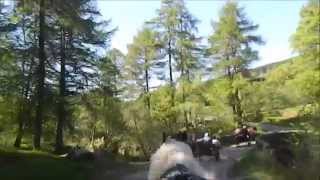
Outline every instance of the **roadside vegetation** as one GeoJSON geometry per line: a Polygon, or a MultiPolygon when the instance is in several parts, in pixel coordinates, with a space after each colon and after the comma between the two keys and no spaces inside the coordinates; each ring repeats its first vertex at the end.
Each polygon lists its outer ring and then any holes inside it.
{"type": "Polygon", "coordinates": [[[91,175],[93,171],[93,166],[92,162],[73,162],[50,153],[36,151],[16,150],[12,148],[5,148],[7,149],[0,148],[0,175],[1,179],[12,180],[30,179],[35,180],[41,180],[45,179],[50,180],[62,179],[79,180],[87,180],[91,175]]]}

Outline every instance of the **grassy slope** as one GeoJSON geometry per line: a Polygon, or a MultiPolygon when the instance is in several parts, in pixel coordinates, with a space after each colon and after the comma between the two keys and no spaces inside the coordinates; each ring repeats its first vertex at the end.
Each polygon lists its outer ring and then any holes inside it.
{"type": "Polygon", "coordinates": [[[291,58],[283,60],[273,63],[268,64],[261,66],[260,66],[250,69],[251,74],[254,76],[263,76],[267,74],[269,72],[280,66],[280,65],[292,63],[296,58],[297,57],[292,57],[294,58],[291,58]]]}
{"type": "Polygon", "coordinates": [[[88,180],[93,167],[91,164],[83,162],[75,162],[45,153],[41,152],[31,151],[22,151],[3,149],[0,148],[0,179],[3,180],[56,180],[88,180]]]}

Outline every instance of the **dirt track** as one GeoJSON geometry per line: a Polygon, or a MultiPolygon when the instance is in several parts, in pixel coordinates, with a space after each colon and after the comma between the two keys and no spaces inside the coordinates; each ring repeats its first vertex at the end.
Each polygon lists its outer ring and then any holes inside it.
{"type": "MultiPolygon", "coordinates": [[[[112,165],[105,162],[100,162],[100,170],[97,170],[93,180],[108,180],[106,179],[113,180],[147,180],[147,176],[149,163],[147,162],[135,163],[112,165]]],[[[217,180],[229,180],[228,174],[234,163],[240,159],[244,153],[248,151],[251,147],[226,147],[221,150],[221,160],[218,162],[209,157],[202,157],[200,161],[201,165],[209,172],[213,172],[217,180]]]]}
{"type": "MultiPolygon", "coordinates": [[[[97,169],[95,175],[92,180],[147,180],[147,177],[149,162],[135,163],[116,164],[108,162],[102,161],[98,163],[97,169]]],[[[242,156],[254,146],[249,147],[245,144],[241,147],[226,147],[221,150],[221,161],[217,162],[212,159],[208,159],[204,158],[199,163],[209,172],[215,173],[216,180],[237,180],[246,179],[243,177],[238,177],[232,178],[228,177],[229,173],[235,162],[239,161],[242,156]]],[[[274,125],[267,123],[263,123],[258,125],[264,131],[268,133],[274,133],[286,131],[295,131],[290,128],[274,125]]]]}

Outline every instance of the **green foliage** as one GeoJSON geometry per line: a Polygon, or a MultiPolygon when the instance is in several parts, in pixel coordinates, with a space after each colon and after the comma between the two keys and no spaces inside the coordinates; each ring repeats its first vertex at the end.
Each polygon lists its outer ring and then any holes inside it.
{"type": "Polygon", "coordinates": [[[160,88],[156,91],[152,93],[151,97],[152,101],[151,100],[152,106],[151,113],[152,119],[159,122],[162,124],[162,128],[163,127],[172,132],[172,131],[178,127],[176,127],[175,118],[177,115],[178,111],[177,109],[172,107],[172,103],[171,94],[172,90],[170,86],[165,86],[160,88]]]}
{"type": "Polygon", "coordinates": [[[99,86],[104,90],[107,95],[112,96],[118,96],[121,91],[123,91],[123,87],[122,82],[123,76],[120,71],[121,71],[121,67],[124,63],[125,59],[125,56],[117,49],[113,49],[108,52],[107,56],[102,59],[98,67],[100,72],[100,79],[99,86]]]}
{"type": "Polygon", "coordinates": [[[252,49],[252,44],[263,44],[261,37],[253,34],[253,33],[259,26],[252,24],[245,15],[242,8],[238,7],[237,3],[230,1],[228,1],[220,12],[219,21],[213,24],[214,33],[208,38],[210,46],[208,50],[208,54],[218,61],[213,64],[217,73],[218,77],[226,77],[229,82],[228,99],[229,103],[232,108],[235,122],[244,121],[245,112],[242,106],[243,102],[241,96],[242,86],[244,86],[245,80],[239,79],[240,74],[243,75],[252,61],[258,59],[258,55],[257,51],[252,49]]]}
{"type": "Polygon", "coordinates": [[[76,107],[73,116],[78,120],[74,122],[75,124],[75,132],[71,135],[75,136],[71,139],[76,141],[76,143],[94,149],[99,147],[94,147],[95,140],[103,137],[103,143],[100,145],[104,148],[108,148],[112,145],[113,141],[122,136],[121,132],[125,129],[125,125],[122,118],[120,108],[121,110],[121,104],[116,98],[105,95],[104,96],[103,91],[96,90],[84,95],[81,97],[80,102],[76,107]]]}
{"type": "Polygon", "coordinates": [[[307,5],[305,5],[302,9],[300,13],[301,18],[297,29],[291,40],[292,46],[296,51],[306,59],[316,66],[319,65],[320,61],[319,57],[320,51],[319,47],[320,37],[319,38],[320,25],[319,18],[320,20],[319,7],[319,1],[315,0],[310,0],[307,5]]]}
{"type": "Polygon", "coordinates": [[[157,58],[159,43],[159,38],[157,32],[153,31],[149,28],[145,28],[140,31],[134,39],[132,44],[128,45],[127,63],[129,68],[129,71],[131,75],[130,80],[136,81],[136,84],[143,88],[146,93],[150,92],[149,91],[149,80],[151,77],[151,69],[155,62],[157,58]]]}
{"type": "Polygon", "coordinates": [[[161,141],[162,135],[162,127],[163,127],[160,123],[156,121],[152,121],[149,111],[145,106],[144,102],[141,99],[134,102],[129,103],[125,104],[123,114],[123,118],[126,119],[126,124],[127,130],[124,135],[127,140],[132,143],[137,145],[139,150],[138,152],[145,157],[149,157],[154,150],[158,147],[161,141]]]}
{"type": "Polygon", "coordinates": [[[263,42],[260,36],[253,35],[252,32],[256,30],[258,26],[251,23],[245,15],[242,8],[238,7],[237,3],[230,1],[228,1],[223,8],[220,13],[219,18],[219,22],[213,23],[214,34],[209,37],[209,41],[210,45],[209,50],[209,54],[214,56],[220,62],[216,66],[218,67],[217,71],[227,74],[227,68],[230,74],[234,74],[248,67],[248,66],[252,61],[257,59],[257,51],[251,50],[253,49],[249,46],[253,43],[262,44],[263,42]]]}

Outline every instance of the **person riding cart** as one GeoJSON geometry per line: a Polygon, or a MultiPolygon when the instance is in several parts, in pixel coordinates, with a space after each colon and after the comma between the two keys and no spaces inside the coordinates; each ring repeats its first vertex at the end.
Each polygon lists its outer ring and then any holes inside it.
{"type": "Polygon", "coordinates": [[[203,135],[205,136],[199,139],[197,139],[197,142],[200,142],[209,143],[211,139],[208,132],[207,132],[203,135]]]}
{"type": "Polygon", "coordinates": [[[214,156],[217,161],[220,159],[220,152],[219,154],[220,145],[221,145],[218,139],[214,136],[213,140],[211,137],[210,137],[208,132],[206,132],[202,138],[198,139],[197,138],[196,145],[196,153],[194,154],[200,158],[201,155],[214,156]]]}
{"type": "Polygon", "coordinates": [[[212,150],[213,154],[215,157],[216,161],[219,161],[220,159],[220,152],[219,152],[221,147],[221,143],[220,142],[216,136],[213,136],[211,143],[212,141],[212,150]]]}

